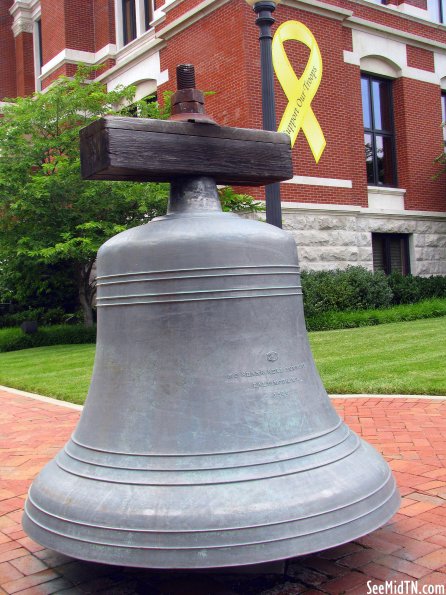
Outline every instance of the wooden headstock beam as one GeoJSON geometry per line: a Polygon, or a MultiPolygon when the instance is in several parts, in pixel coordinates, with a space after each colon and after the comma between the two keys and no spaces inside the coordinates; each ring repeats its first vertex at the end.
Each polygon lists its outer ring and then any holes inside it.
{"type": "Polygon", "coordinates": [[[228,184],[258,186],[289,179],[293,176],[292,168],[290,139],[286,134],[257,130],[223,127],[213,124],[169,121],[110,116],[100,119],[80,131],[82,177],[92,180],[113,180],[147,182],[152,181],[168,181],[189,175],[213,177],[217,184],[228,184]]]}

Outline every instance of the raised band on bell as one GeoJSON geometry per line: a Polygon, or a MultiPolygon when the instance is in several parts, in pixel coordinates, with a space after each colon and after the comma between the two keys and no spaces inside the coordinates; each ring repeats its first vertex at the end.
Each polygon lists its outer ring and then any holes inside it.
{"type": "Polygon", "coordinates": [[[40,544],[79,559],[146,568],[205,568],[244,565],[292,557],[350,541],[383,525],[399,507],[399,497],[391,471],[381,456],[343,423],[330,403],[313,362],[306,334],[296,246],[292,236],[276,227],[221,211],[216,184],[263,185],[292,177],[290,138],[286,134],[221,127],[205,118],[199,93],[182,93],[179,103],[190,103],[181,120],[168,122],[108,117],[84,129],[81,140],[83,175],[90,179],[171,181],[171,193],[168,214],[116,236],[102,246],[98,255],[98,341],[92,382],[81,420],[65,448],[44,468],[31,487],[24,515],[25,531],[40,544]]]}

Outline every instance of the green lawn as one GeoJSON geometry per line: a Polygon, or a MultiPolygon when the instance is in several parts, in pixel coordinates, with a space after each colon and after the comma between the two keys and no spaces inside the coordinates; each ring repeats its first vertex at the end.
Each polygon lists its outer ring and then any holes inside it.
{"type": "Polygon", "coordinates": [[[317,366],[329,393],[347,393],[415,394],[446,395],[446,318],[430,319],[343,330],[310,333],[310,341],[317,366]]]}
{"type": "Polygon", "coordinates": [[[0,384],[77,403],[83,403],[89,386],[93,364],[95,349],[95,344],[83,344],[79,345],[61,345],[35,348],[5,353],[0,353],[0,384]]]}
{"type": "MultiPolygon", "coordinates": [[[[310,333],[310,340],[316,362],[327,390],[332,393],[365,393],[446,395],[446,375],[445,371],[446,353],[446,317],[344,330],[310,333]]],[[[82,404],[87,392],[93,363],[95,346],[90,344],[42,347],[0,354],[0,384],[67,400],[82,404]]]]}

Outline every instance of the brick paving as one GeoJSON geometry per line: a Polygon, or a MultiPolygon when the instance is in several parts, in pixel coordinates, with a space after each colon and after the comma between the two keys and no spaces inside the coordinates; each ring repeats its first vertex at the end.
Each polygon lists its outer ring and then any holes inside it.
{"type": "Polygon", "coordinates": [[[41,401],[0,389],[0,595],[17,593],[30,595],[99,593],[161,595],[252,595],[339,594],[364,595],[369,592],[367,584],[379,587],[389,581],[398,586],[403,581],[416,581],[420,594],[424,586],[438,589],[425,592],[446,593],[446,426],[446,399],[380,398],[338,398],[333,401],[336,408],[351,428],[375,446],[389,462],[397,479],[403,500],[401,509],[386,526],[356,541],[315,554],[289,560],[281,574],[273,574],[277,566],[264,566],[260,574],[258,568],[220,572],[162,572],[116,567],[77,561],[38,545],[25,535],[21,527],[22,508],[29,484],[44,464],[55,455],[69,437],[79,417],[79,411],[49,402],[41,401]]]}

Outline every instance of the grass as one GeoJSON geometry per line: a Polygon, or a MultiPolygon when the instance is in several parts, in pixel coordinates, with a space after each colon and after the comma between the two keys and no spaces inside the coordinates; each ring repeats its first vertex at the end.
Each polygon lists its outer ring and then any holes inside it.
{"type": "Polygon", "coordinates": [[[415,394],[446,395],[446,376],[445,372],[446,350],[446,318],[438,318],[351,329],[310,333],[310,341],[317,366],[328,392],[340,394],[344,393],[415,394]]]}
{"type": "Polygon", "coordinates": [[[42,347],[4,353],[0,353],[0,384],[80,404],[84,402],[89,386],[93,364],[95,349],[95,344],[83,344],[79,345],[61,345],[42,347]]]}
{"type": "MultiPolygon", "coordinates": [[[[444,369],[446,358],[446,318],[436,318],[368,327],[310,333],[310,340],[316,363],[328,392],[340,394],[344,393],[419,394],[446,395],[446,377],[444,369]]],[[[0,354],[0,384],[81,404],[87,395],[93,363],[95,344],[81,345],[62,345],[36,348],[0,354]]]]}

